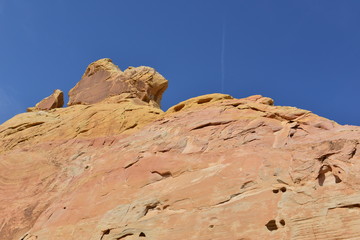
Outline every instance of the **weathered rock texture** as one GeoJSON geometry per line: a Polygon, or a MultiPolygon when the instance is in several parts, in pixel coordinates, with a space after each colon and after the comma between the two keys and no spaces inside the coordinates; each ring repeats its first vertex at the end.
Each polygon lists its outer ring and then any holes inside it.
{"type": "Polygon", "coordinates": [[[127,68],[123,73],[109,58],[105,58],[92,63],[88,66],[81,80],[69,93],[69,106],[79,104],[92,104],[97,103],[111,96],[118,96],[117,100],[132,98],[138,98],[145,102],[150,103],[151,105],[159,108],[162,95],[168,85],[168,81],[161,75],[152,68],[143,66],[135,68],[131,67],[127,68]]]}
{"type": "Polygon", "coordinates": [[[57,89],[48,97],[47,97],[35,105],[35,107],[28,108],[27,111],[29,112],[43,110],[50,110],[56,108],[62,108],[64,104],[64,96],[62,91],[57,89]]]}
{"type": "Polygon", "coordinates": [[[360,127],[343,126],[305,110],[289,107],[274,106],[272,100],[258,95],[238,100],[224,94],[212,94],[191,99],[174,106],[164,113],[160,109],[131,100],[118,103],[109,103],[105,101],[87,106],[77,105],[62,109],[54,109],[48,112],[26,113],[17,116],[0,126],[0,233],[1,239],[46,240],[113,240],[148,239],[167,240],[192,239],[196,240],[261,239],[319,239],[360,239],[360,233],[360,127]]]}

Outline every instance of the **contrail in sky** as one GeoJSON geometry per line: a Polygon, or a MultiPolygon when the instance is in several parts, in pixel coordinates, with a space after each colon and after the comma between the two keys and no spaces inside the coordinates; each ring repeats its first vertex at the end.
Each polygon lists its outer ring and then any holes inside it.
{"type": "Polygon", "coordinates": [[[225,49],[226,33],[225,18],[223,19],[222,28],[222,35],[221,52],[221,93],[224,93],[225,81],[225,49]]]}

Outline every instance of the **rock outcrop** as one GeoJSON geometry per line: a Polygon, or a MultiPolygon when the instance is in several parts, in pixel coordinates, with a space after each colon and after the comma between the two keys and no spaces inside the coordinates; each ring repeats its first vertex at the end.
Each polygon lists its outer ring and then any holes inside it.
{"type": "Polygon", "coordinates": [[[182,102],[165,112],[137,98],[128,98],[118,101],[113,101],[114,96],[93,104],[72,106],[62,109],[20,114],[0,126],[0,239],[13,240],[68,240],[192,239],[197,240],[254,239],[319,239],[360,239],[360,174],[360,126],[343,126],[305,110],[274,105],[273,100],[259,95],[238,99],[222,94],[209,94],[182,102]]]}
{"type": "Polygon", "coordinates": [[[56,108],[62,108],[64,104],[64,96],[62,91],[58,89],[57,89],[48,97],[47,97],[35,105],[35,107],[31,107],[26,110],[29,112],[44,110],[50,110],[56,108]]]}
{"type": "Polygon", "coordinates": [[[152,68],[143,66],[135,68],[133,67],[129,67],[123,72],[116,66],[112,62],[110,59],[106,58],[94,62],[89,65],[80,81],[69,93],[69,106],[80,104],[92,104],[100,102],[109,97],[117,96],[116,101],[127,99],[136,98],[159,108],[162,95],[168,85],[168,81],[161,75],[152,68]]]}

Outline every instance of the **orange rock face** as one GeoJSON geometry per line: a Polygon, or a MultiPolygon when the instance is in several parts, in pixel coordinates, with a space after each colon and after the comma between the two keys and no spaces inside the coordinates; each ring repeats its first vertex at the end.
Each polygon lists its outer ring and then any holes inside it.
{"type": "Polygon", "coordinates": [[[89,105],[75,105],[67,108],[35,113],[25,113],[17,116],[0,126],[0,233],[1,239],[46,240],[112,240],[149,239],[166,240],[192,239],[196,240],[263,239],[360,239],[360,197],[359,188],[360,148],[360,126],[343,126],[305,110],[290,107],[274,106],[272,99],[259,96],[237,99],[221,94],[211,94],[187,100],[163,112],[154,106],[132,99],[115,103],[112,99],[89,105]]]}

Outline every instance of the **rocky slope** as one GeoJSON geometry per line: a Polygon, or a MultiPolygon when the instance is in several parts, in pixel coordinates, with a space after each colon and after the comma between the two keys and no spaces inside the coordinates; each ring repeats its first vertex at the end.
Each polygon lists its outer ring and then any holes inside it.
{"type": "Polygon", "coordinates": [[[274,106],[272,99],[260,96],[254,96],[238,99],[222,94],[211,94],[187,100],[163,112],[159,107],[162,94],[167,86],[167,81],[152,68],[145,67],[133,68],[122,72],[107,59],[90,64],[82,79],[70,92],[69,107],[44,110],[39,109],[19,115],[0,125],[0,239],[17,240],[108,240],[153,239],[162,240],[195,239],[199,240],[246,239],[360,239],[360,162],[360,126],[343,126],[305,110],[290,107],[274,106]]]}

